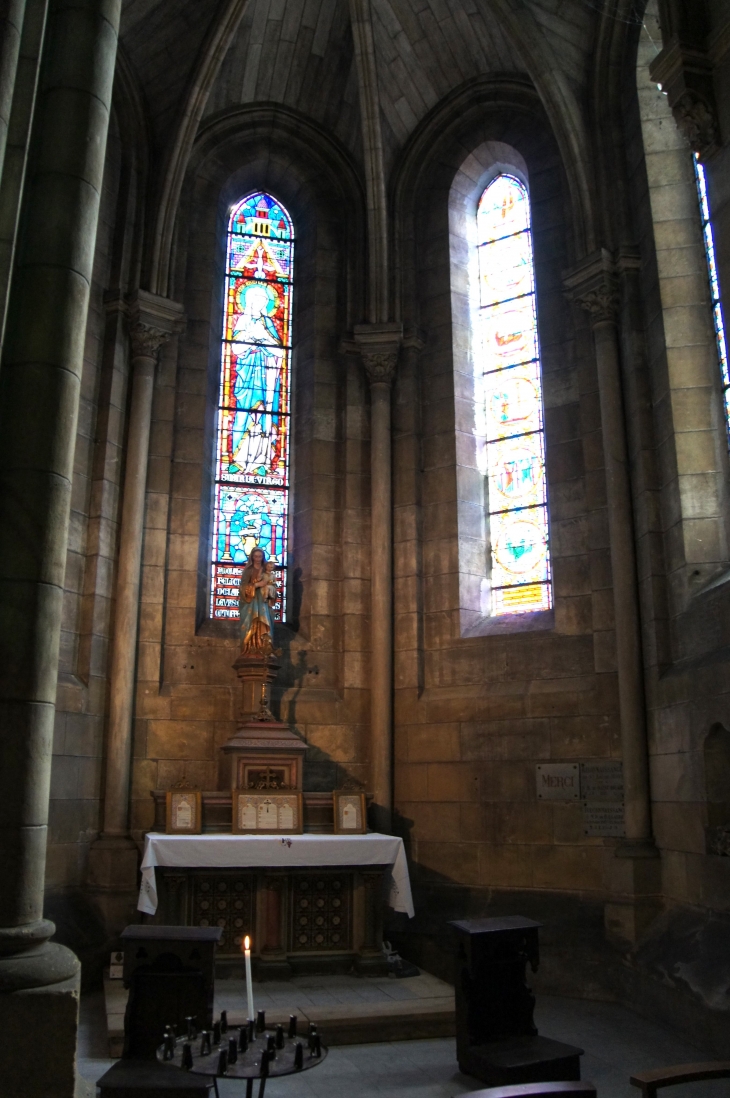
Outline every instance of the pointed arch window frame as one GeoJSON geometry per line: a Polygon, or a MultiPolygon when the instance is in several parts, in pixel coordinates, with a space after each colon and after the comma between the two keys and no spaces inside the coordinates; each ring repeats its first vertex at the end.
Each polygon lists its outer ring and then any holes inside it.
{"type": "Polygon", "coordinates": [[[254,544],[262,545],[279,579],[279,597],[271,612],[276,621],[286,620],[288,538],[290,494],[290,450],[292,327],[294,288],[295,236],[293,219],[282,202],[265,190],[252,190],[231,207],[226,235],[223,322],[216,420],[208,617],[214,620],[238,621],[238,589],[245,560],[254,544]]]}
{"type": "Polygon", "coordinates": [[[554,601],[550,546],[541,359],[538,326],[531,210],[528,186],[513,171],[498,170],[484,187],[476,207],[478,291],[471,316],[475,369],[482,392],[483,422],[480,426],[485,442],[490,558],[490,610],[492,618],[504,620],[552,610],[554,601]]]}

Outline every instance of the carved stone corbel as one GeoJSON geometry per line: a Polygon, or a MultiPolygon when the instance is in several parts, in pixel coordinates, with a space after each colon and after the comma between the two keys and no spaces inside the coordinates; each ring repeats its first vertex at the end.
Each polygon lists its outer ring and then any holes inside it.
{"type": "Polygon", "coordinates": [[[594,326],[603,323],[617,323],[620,304],[620,285],[613,258],[606,249],[602,249],[589,257],[571,271],[564,275],[564,285],[567,298],[588,313],[594,326]]]}
{"type": "Polygon", "coordinates": [[[380,384],[391,385],[394,381],[402,339],[402,325],[395,323],[375,325],[357,325],[354,331],[354,342],[371,385],[380,384]]]}
{"type": "Polygon", "coordinates": [[[140,289],[128,305],[127,311],[130,339],[133,358],[143,357],[156,359],[162,345],[183,328],[184,319],[182,307],[177,303],[140,289]]]}
{"type": "Polygon", "coordinates": [[[678,128],[694,152],[698,153],[702,161],[718,148],[718,129],[717,120],[714,110],[706,100],[694,92],[687,91],[672,107],[673,115],[678,128]]]}
{"type": "Polygon", "coordinates": [[[650,66],[650,76],[667,96],[676,124],[694,152],[703,160],[716,151],[719,145],[719,125],[713,85],[713,64],[702,43],[698,41],[688,43],[676,35],[669,40],[650,66]]]}

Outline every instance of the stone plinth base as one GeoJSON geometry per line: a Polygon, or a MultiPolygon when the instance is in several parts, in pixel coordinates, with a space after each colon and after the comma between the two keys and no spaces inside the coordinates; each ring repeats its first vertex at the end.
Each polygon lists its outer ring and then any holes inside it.
{"type": "Polygon", "coordinates": [[[656,848],[652,843],[634,844],[625,843],[617,848],[616,856],[611,867],[611,890],[615,897],[604,906],[604,917],[607,940],[621,948],[632,948],[637,944],[662,909],[661,890],[661,862],[656,848]]]}
{"type": "Polygon", "coordinates": [[[2,1074],[2,1098],[74,1098],[76,1091],[76,1058],[80,981],[80,966],[75,976],[59,983],[32,989],[0,993],[0,1024],[5,1052],[2,1074]]]}

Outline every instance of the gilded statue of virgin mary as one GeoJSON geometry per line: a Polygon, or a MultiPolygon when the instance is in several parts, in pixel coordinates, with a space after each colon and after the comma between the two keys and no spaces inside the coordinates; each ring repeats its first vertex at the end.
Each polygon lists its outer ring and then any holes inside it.
{"type": "Polygon", "coordinates": [[[277,586],[272,566],[267,562],[265,553],[260,546],[255,546],[251,551],[241,577],[239,593],[239,606],[242,643],[242,651],[243,655],[267,656],[272,653],[273,622],[271,608],[277,597],[277,586]]]}

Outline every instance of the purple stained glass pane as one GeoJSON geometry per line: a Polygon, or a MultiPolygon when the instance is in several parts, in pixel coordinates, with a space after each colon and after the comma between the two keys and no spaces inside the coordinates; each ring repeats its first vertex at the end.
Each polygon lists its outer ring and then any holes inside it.
{"type": "MultiPolygon", "coordinates": [[[[260,544],[285,579],[288,505],[290,354],[291,336],[293,229],[289,214],[272,196],[258,192],[244,198],[231,211],[227,241],[226,298],[223,333],[216,454],[216,476],[210,613],[213,618],[238,618],[238,582],[243,564],[254,544],[260,544]]],[[[281,583],[282,598],[273,611],[280,620],[283,614],[286,585],[281,583]]]]}
{"type": "Polygon", "coordinates": [[[486,454],[490,520],[492,604],[493,616],[547,610],[553,605],[549,545],[542,398],[528,189],[516,178],[507,174],[498,176],[485,191],[478,207],[478,256],[481,306],[478,315],[485,408],[486,454]]]}

